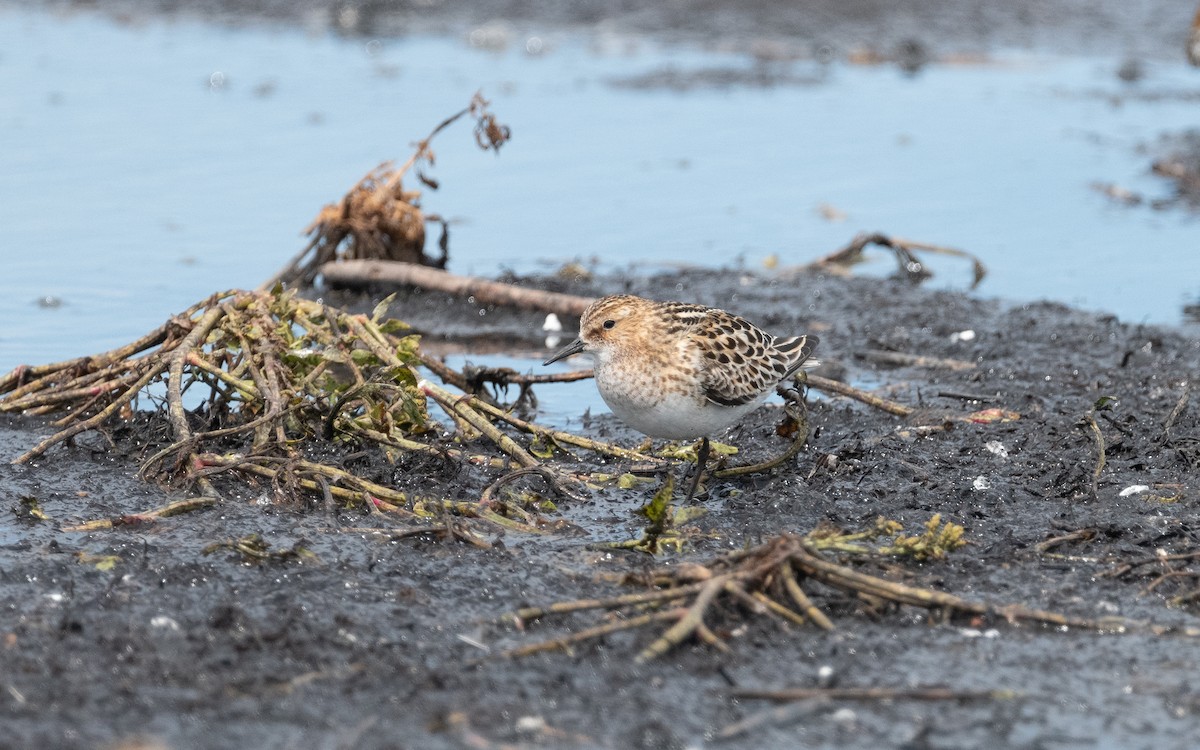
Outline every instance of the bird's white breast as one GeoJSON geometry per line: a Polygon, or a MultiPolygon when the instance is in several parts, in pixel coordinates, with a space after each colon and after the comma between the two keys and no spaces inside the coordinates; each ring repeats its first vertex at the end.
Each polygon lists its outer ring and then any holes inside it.
{"type": "Polygon", "coordinates": [[[676,392],[663,392],[654,394],[632,391],[598,379],[599,390],[604,401],[618,418],[631,427],[651,437],[679,440],[699,438],[719,432],[756,407],[761,400],[738,406],[722,406],[703,398],[676,392]]]}

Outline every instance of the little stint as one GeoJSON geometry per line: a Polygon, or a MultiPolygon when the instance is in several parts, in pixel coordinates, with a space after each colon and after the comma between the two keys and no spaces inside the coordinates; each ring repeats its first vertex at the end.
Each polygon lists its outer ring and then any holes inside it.
{"type": "Polygon", "coordinates": [[[595,379],[602,398],[616,416],[631,427],[651,437],[679,440],[702,439],[695,472],[688,494],[689,502],[695,493],[709,453],[709,436],[739,420],[765,399],[777,385],[795,375],[802,367],[816,365],[809,358],[819,341],[811,335],[776,338],[747,321],[724,310],[679,302],[657,302],[629,295],[613,295],[596,300],[582,314],[579,337],[543,363],[548,364],[583,351],[594,353],[595,379]]]}

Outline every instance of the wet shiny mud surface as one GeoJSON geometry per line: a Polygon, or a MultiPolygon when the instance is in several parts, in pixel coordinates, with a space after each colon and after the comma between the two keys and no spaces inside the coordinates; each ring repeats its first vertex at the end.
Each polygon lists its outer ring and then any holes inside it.
{"type": "MultiPolygon", "coordinates": [[[[217,288],[254,285],[297,249],[295,235],[321,203],[447,110],[409,91],[472,92],[483,80],[519,115],[513,149],[489,166],[446,157],[438,177],[467,189],[442,203],[470,219],[456,231],[451,270],[494,276],[509,267],[522,274],[576,257],[602,276],[517,279],[578,295],[628,292],[726,307],[776,333],[817,332],[829,373],[921,409],[906,421],[839,397],[809,393],[810,444],[791,465],[765,476],[711,484],[689,547],[657,559],[592,546],[637,536],[652,487],[595,490],[584,502],[559,501],[560,532],[539,537],[489,532],[490,550],[429,534],[391,541],[350,529],[387,524],[362,512],[270,503],[270,486],[226,482],[224,504],[150,524],[94,532],[63,532],[63,526],[144,511],[181,496],[136,478],[139,461],[162,445],[163,425],[150,417],[82,438],[27,467],[8,463],[52,430],[40,420],[0,417],[0,747],[94,748],[146,739],[171,748],[698,748],[829,747],[1193,748],[1200,729],[1195,639],[1009,625],[1002,617],[948,621],[819,590],[814,597],[838,627],[828,634],[722,606],[708,622],[732,652],[691,643],[648,665],[633,660],[655,634],[642,630],[513,662],[487,654],[603,622],[603,614],[577,614],[515,628],[494,621],[519,606],[635,591],[597,576],[696,561],[823,523],[860,530],[884,515],[916,531],[935,513],[964,526],[970,545],[935,563],[892,559],[860,563],[865,571],[989,602],[1195,628],[1196,604],[1170,605],[1198,581],[1152,565],[1111,577],[1121,564],[1196,550],[1200,415],[1189,387],[1200,367],[1200,342],[1193,328],[1135,324],[1194,318],[1195,277],[1176,254],[1194,235],[1196,135],[1185,130],[1198,87],[1179,59],[1193,3],[950,3],[662,4],[648,10],[617,3],[124,3],[47,3],[84,43],[93,11],[118,20],[97,48],[107,96],[144,101],[140,78],[114,74],[112,48],[166,54],[163,88],[178,98],[151,118],[89,118],[91,94],[54,81],[28,94],[7,141],[33,144],[2,171],[17,177],[5,226],[21,248],[0,285],[3,365],[83,354],[128,340],[217,288]],[[1046,302],[1003,302],[891,280],[764,273],[764,256],[798,264],[837,247],[859,228],[892,230],[974,249],[995,271],[981,292],[1016,299],[1057,295],[1122,317],[1046,302]],[[723,742],[717,732],[768,707],[732,696],[733,689],[820,685],[1013,691],[1010,698],[965,701],[817,702],[723,742]],[[275,550],[307,549],[314,556],[255,564],[216,544],[258,533],[275,550]],[[77,182],[78,212],[47,212],[40,201],[81,171],[137,180],[118,190],[101,178],[77,182]],[[973,363],[963,370],[877,364],[877,349],[973,363]],[[958,183],[960,159],[981,153],[1022,169],[958,183]],[[916,430],[988,407],[1019,412],[1017,421],[916,430]],[[855,132],[849,146],[823,145],[809,120],[785,112],[830,113],[833,132],[855,132]],[[528,47],[582,28],[603,54],[528,47]],[[631,39],[665,39],[674,52],[621,61],[631,39]],[[657,273],[658,267],[697,256],[722,270],[657,273]],[[1011,49],[1033,53],[1030,79],[1005,67],[1011,49]],[[1052,84],[1038,78],[1037,54],[1096,56],[1045,65],[1052,84]],[[749,122],[771,125],[732,149],[727,136],[749,122]],[[851,214],[842,225],[812,213],[825,200],[851,214]],[[972,116],[912,121],[951,102],[972,116]],[[233,85],[210,92],[213,71],[233,65],[233,85]],[[579,177],[581,142],[604,168],[579,177]],[[610,113],[627,113],[625,140],[611,139],[610,113]],[[577,180],[607,197],[599,209],[571,186],[577,180]],[[802,144],[774,175],[779,143],[802,144]],[[571,129],[585,105],[601,130],[571,129]],[[1152,163],[1182,165],[1184,177],[1150,173],[1152,163]],[[955,139],[988,124],[999,140],[955,139]],[[1106,445],[1097,479],[1097,445],[1091,414],[1106,445]],[[485,57],[456,61],[463,40],[485,57]],[[237,212],[263,194],[271,206],[237,212]],[[993,113],[1022,107],[1012,124],[993,113]],[[1061,290],[1078,276],[1088,293],[1061,290]],[[455,46],[419,36],[452,34],[455,46]],[[32,307],[43,294],[63,304],[32,307]],[[50,520],[29,517],[33,500],[50,520]]],[[[409,290],[392,307],[456,364],[473,359],[537,372],[546,351],[542,317],[409,290]]],[[[396,466],[355,463],[411,492],[474,501],[496,474],[447,462],[402,458],[396,466]]],[[[589,383],[536,387],[544,421],[632,446],[641,438],[611,419],[589,383]]],[[[774,402],[719,437],[751,461],[782,451],[774,402]]],[[[75,71],[61,46],[48,46],[33,67],[75,71]]],[[[328,302],[369,311],[379,298],[329,292],[328,302]]],[[[38,19],[21,39],[62,41],[38,19]]],[[[9,48],[0,51],[0,74],[26,69],[9,48]]]]}
{"type": "MultiPolygon", "coordinates": [[[[595,624],[603,615],[573,615],[515,630],[492,619],[519,606],[629,591],[596,574],[641,571],[657,563],[698,562],[785,531],[806,532],[821,523],[861,529],[883,515],[916,530],[935,512],[964,526],[970,545],[941,562],[882,561],[863,563],[864,570],[998,604],[1019,603],[1086,617],[1120,616],[1167,625],[1196,625],[1194,610],[1166,606],[1178,586],[1142,592],[1151,577],[1100,577],[1120,563],[1195,548],[1195,470],[1200,421],[1191,400],[1162,434],[1200,363],[1200,342],[1171,329],[1134,325],[1056,305],[1009,306],[884,280],[797,276],[786,281],[747,273],[687,273],[635,279],[529,280],[532,284],[588,295],[621,290],[733,308],[772,331],[818,331],[828,366],[921,410],[906,421],[840,398],[809,396],[813,437],[794,464],[767,476],[713,484],[691,545],[663,558],[593,549],[588,544],[635,536],[650,488],[597,490],[584,503],[559,502],[569,529],[542,537],[494,534],[490,550],[427,535],[390,542],[343,529],[383,524],[360,512],[259,504],[268,488],[228,484],[223,505],[147,525],[87,533],[59,532],[57,526],[155,508],[170,495],[135,479],[137,460],[159,440],[153,421],[86,438],[29,466],[0,465],[11,511],[0,529],[0,607],[5,613],[0,668],[5,730],[13,745],[77,747],[147,735],[174,747],[503,747],[971,747],[1187,747],[1200,729],[1200,697],[1191,686],[1197,643],[1179,636],[1120,635],[1009,625],[1001,617],[967,622],[931,620],[924,611],[883,609],[831,592],[817,598],[839,627],[833,634],[792,627],[727,606],[709,623],[733,648],[727,655],[694,643],[647,665],[632,662],[653,634],[637,630],[562,653],[468,665],[493,651],[595,624]],[[732,740],[716,742],[717,730],[766,706],[729,697],[732,687],[814,686],[824,666],[837,686],[945,686],[959,691],[1013,690],[1012,699],[959,702],[823,702],[732,740]],[[205,546],[257,532],[277,550],[302,546],[316,559],[250,564],[228,550],[203,555],[205,546]],[[963,371],[875,365],[861,354],[880,349],[975,363],[963,371]],[[1003,424],[964,424],[920,437],[911,428],[986,407],[1017,411],[1021,419],[1003,424]],[[1096,418],[1106,442],[1106,462],[1092,496],[1097,443],[1082,421],[1104,395],[1117,400],[1096,418]],[[20,497],[36,497],[51,522],[20,519],[20,497]],[[1090,528],[1090,538],[1039,550],[1039,542],[1090,528]],[[838,456],[837,467],[813,468],[827,453],[838,456]]],[[[465,499],[477,497],[491,476],[476,469],[411,460],[392,470],[401,489],[465,499]]],[[[477,328],[478,306],[436,294],[408,292],[392,308],[396,316],[449,336],[477,328]]],[[[778,408],[768,404],[720,438],[755,459],[779,452],[778,408]]],[[[490,335],[541,347],[541,316],[492,309],[490,335]]],[[[0,443],[6,461],[27,447],[47,428],[6,417],[0,443]]],[[[607,416],[566,425],[634,446],[640,438],[607,416]]],[[[370,309],[371,299],[334,293],[329,301],[370,309]]]]}

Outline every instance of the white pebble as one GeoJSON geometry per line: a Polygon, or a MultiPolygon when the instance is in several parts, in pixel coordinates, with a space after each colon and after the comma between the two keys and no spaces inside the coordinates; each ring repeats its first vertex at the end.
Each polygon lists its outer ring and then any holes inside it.
{"type": "Polygon", "coordinates": [[[515,724],[516,731],[524,733],[536,733],[544,731],[547,726],[546,720],[540,716],[523,716],[518,718],[515,724]]]}
{"type": "Polygon", "coordinates": [[[833,712],[830,716],[831,720],[836,723],[844,726],[856,724],[857,716],[855,711],[847,707],[843,707],[833,712]]]}
{"type": "Polygon", "coordinates": [[[169,630],[175,632],[182,630],[177,621],[170,617],[163,615],[153,617],[150,621],[151,627],[156,628],[169,630]]]}
{"type": "Polygon", "coordinates": [[[1009,454],[1008,449],[999,441],[989,441],[984,446],[989,452],[1001,458],[1008,458],[1009,454]]]}
{"type": "Polygon", "coordinates": [[[1122,489],[1119,493],[1119,497],[1126,497],[1147,492],[1151,489],[1148,485],[1132,485],[1122,489]]]}

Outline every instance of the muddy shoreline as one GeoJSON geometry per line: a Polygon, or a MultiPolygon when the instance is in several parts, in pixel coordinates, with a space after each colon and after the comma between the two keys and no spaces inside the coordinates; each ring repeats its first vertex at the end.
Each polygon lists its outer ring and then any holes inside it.
{"type": "MultiPolygon", "coordinates": [[[[13,509],[0,537],[0,601],[7,615],[0,658],[6,746],[90,747],[147,736],[167,747],[499,747],[672,748],[695,747],[1189,747],[1200,728],[1200,696],[1190,687],[1198,644],[1183,637],[1062,632],[1002,622],[930,622],[924,612],[881,610],[831,593],[820,601],[839,628],[830,635],[725,610],[713,625],[730,640],[729,655],[694,643],[646,666],[632,663],[649,633],[618,634],[572,652],[465,666],[492,651],[595,623],[595,616],[577,615],[516,630],[489,621],[518,606],[622,591],[596,573],[636,572],[656,563],[643,554],[596,551],[588,543],[635,535],[647,489],[604,489],[559,511],[573,531],[537,538],[497,534],[492,550],[425,536],[390,542],[342,530],[376,523],[357,512],[260,505],[266,487],[230,486],[225,504],[147,526],[88,533],[59,532],[60,525],[154,508],[171,496],[134,478],[138,460],[156,439],[144,427],[84,438],[28,467],[6,463],[47,431],[36,421],[6,417],[0,427],[0,477],[13,509]],[[732,687],[814,686],[824,679],[845,687],[939,685],[961,691],[1012,690],[1012,699],[954,702],[821,702],[732,740],[717,742],[714,732],[766,706],[729,697],[732,687]],[[204,546],[254,532],[280,550],[300,545],[317,555],[314,561],[249,564],[228,550],[203,555],[204,546]],[[21,497],[36,497],[49,522],[18,518],[21,497]]],[[[1015,306],[883,280],[694,272],[625,280],[526,280],[578,294],[624,291],[728,306],[774,330],[819,330],[824,358],[923,412],[906,422],[841,398],[811,398],[812,440],[793,466],[769,476],[714,486],[695,542],[669,562],[700,561],[784,531],[804,532],[823,522],[858,529],[882,514],[916,528],[936,512],[964,526],[971,545],[942,562],[878,561],[863,569],[999,604],[1017,602],[1087,617],[1116,616],[1176,626],[1196,625],[1195,609],[1166,606],[1172,587],[1142,593],[1149,578],[1100,578],[1122,561],[1194,548],[1198,411],[1186,407],[1163,440],[1162,429],[1200,363],[1200,341],[1177,330],[1133,325],[1048,302],[1015,306]],[[1016,410],[1020,420],[914,436],[903,429],[982,406],[1016,410]],[[977,362],[965,372],[878,366],[856,355],[877,348],[977,362]],[[1080,422],[1102,395],[1118,399],[1097,421],[1107,441],[1107,462],[1092,498],[1095,444],[1080,422]],[[1085,528],[1096,534],[1041,553],[1037,544],[1085,528]],[[837,469],[812,471],[818,456],[837,454],[837,469]],[[1151,490],[1121,495],[1137,483],[1151,490]]],[[[478,321],[478,308],[466,301],[412,292],[397,297],[394,315],[451,334],[478,321]]],[[[404,464],[399,486],[468,498],[483,490],[485,475],[448,466],[404,464]]],[[[777,409],[767,406],[724,436],[750,458],[778,452],[777,409]]],[[[494,334],[537,341],[540,316],[488,309],[494,334]]],[[[639,437],[607,417],[590,420],[592,433],[635,444],[639,437]]],[[[369,298],[335,294],[330,301],[370,307],[369,298]]]]}
{"type": "MultiPolygon", "coordinates": [[[[0,748],[118,748],[703,748],[1193,748],[1200,733],[1199,642],[1180,633],[1200,625],[1190,593],[1200,579],[1189,561],[1175,562],[1181,575],[1154,582],[1167,569],[1151,565],[1117,576],[1122,564],[1196,552],[1200,414],[1191,385],[1200,369],[1200,339],[1193,329],[1140,325],[1050,302],[1012,303],[926,289],[901,281],[729,269],[627,276],[515,278],[520,283],[584,295],[625,292],[727,307],[774,332],[815,331],[830,373],[920,409],[905,420],[842,398],[810,394],[811,442],[792,464],[771,474],[712,485],[686,549],[657,558],[594,546],[638,535],[650,487],[600,489],[547,515],[563,527],[545,536],[490,532],[488,550],[431,534],[392,540],[354,530],[387,522],[354,510],[330,511],[318,501],[275,505],[269,485],[224,481],[225,503],[181,516],[103,531],[68,532],[64,526],[145,511],[185,495],[136,478],[140,461],[163,445],[162,421],[147,417],[78,439],[28,466],[9,462],[53,430],[43,419],[0,416],[0,488],[7,499],[0,544],[0,748]],[[838,627],[830,634],[723,607],[709,623],[731,652],[692,642],[656,661],[634,664],[651,632],[620,633],[575,649],[508,661],[488,654],[594,625],[604,616],[586,612],[514,628],[495,619],[520,606],[630,592],[602,574],[639,574],[657,565],[701,562],[785,532],[805,532],[823,524],[862,530],[883,515],[916,532],[935,512],[964,527],[969,545],[940,562],[887,558],[857,563],[865,572],[999,604],[1019,603],[1087,618],[1119,617],[1166,627],[1119,634],[1010,624],[1001,616],[948,620],[823,590],[814,598],[838,627]],[[940,686],[964,695],[999,690],[993,697],[945,701],[809,701],[728,740],[719,730],[770,708],[766,702],[736,698],[734,688],[940,686]],[[313,555],[255,563],[227,548],[205,549],[257,533],[275,550],[307,550],[313,555]],[[871,349],[964,361],[970,369],[883,365],[866,355],[871,349]],[[947,417],[989,408],[1012,410],[1019,420],[920,432],[947,417]],[[1098,448],[1090,417],[1104,441],[1104,465],[1096,476],[1098,448]]],[[[266,23],[368,36],[485,31],[480,43],[513,44],[547,29],[691,42],[772,59],[872,52],[894,62],[1019,49],[1110,58],[1180,59],[1194,3],[1175,0],[995,4],[923,3],[709,4],[689,1],[643,9],[620,3],[389,3],[114,0],[40,3],[61,12],[101,12],[124,22],[183,19],[238,25],[266,23]]],[[[536,372],[544,316],[401,289],[391,311],[436,345],[476,353],[503,347],[526,354],[536,372]]],[[[405,491],[474,501],[495,474],[449,462],[403,457],[395,464],[351,459],[405,491]]],[[[767,405],[720,437],[749,461],[779,453],[779,407],[767,405]]],[[[632,447],[642,438],[609,417],[579,414],[570,427],[632,447]]],[[[386,290],[324,292],[331,303],[368,312],[386,290]]],[[[1195,137],[1159,144],[1195,172],[1195,137]]],[[[330,455],[341,448],[316,441],[303,449],[330,455]]]]}

